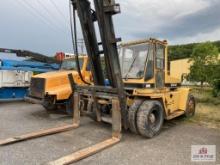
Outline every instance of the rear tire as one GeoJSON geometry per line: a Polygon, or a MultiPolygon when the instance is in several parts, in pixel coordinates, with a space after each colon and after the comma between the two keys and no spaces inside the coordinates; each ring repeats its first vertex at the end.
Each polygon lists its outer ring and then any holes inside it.
{"type": "Polygon", "coordinates": [[[185,117],[193,117],[195,114],[195,109],[196,105],[194,96],[190,94],[189,93],[186,106],[185,115],[184,113],[185,117]]]}
{"type": "Polygon", "coordinates": [[[129,108],[128,116],[129,128],[131,132],[136,134],[138,133],[137,128],[137,121],[136,123],[137,119],[136,120],[137,116],[137,112],[140,106],[143,102],[143,100],[139,99],[135,99],[134,102],[129,108]]]}
{"type": "Polygon", "coordinates": [[[137,124],[138,132],[143,136],[149,138],[151,138],[156,135],[160,133],[164,120],[164,111],[163,107],[159,101],[154,101],[148,100],[150,101],[144,101],[140,107],[137,114],[137,124]]]}

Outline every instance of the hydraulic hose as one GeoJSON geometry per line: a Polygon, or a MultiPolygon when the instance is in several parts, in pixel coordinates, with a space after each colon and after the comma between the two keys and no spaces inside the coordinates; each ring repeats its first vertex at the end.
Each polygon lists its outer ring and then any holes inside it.
{"type": "Polygon", "coordinates": [[[69,8],[70,16],[70,20],[71,34],[72,44],[75,56],[76,56],[76,61],[77,71],[82,82],[83,82],[88,85],[92,85],[89,82],[85,81],[82,75],[79,61],[78,45],[77,42],[77,32],[76,19],[76,15],[75,11],[74,6],[71,2],[71,0],[70,1],[69,8]],[[71,12],[71,8],[72,10],[71,6],[73,6],[73,12],[71,12]],[[73,18],[72,16],[73,13],[73,18]]]}

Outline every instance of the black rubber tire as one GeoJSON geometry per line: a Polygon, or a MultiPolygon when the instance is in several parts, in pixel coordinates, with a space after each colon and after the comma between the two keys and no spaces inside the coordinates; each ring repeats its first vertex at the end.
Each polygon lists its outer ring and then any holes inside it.
{"type": "Polygon", "coordinates": [[[94,106],[93,102],[88,101],[87,107],[87,111],[91,112],[90,113],[89,117],[93,120],[96,121],[97,121],[97,118],[94,106]]]}
{"type": "Polygon", "coordinates": [[[74,110],[73,101],[73,96],[70,96],[68,100],[67,101],[66,106],[65,104],[66,108],[66,113],[69,115],[73,116],[73,108],[74,110]]]}
{"type": "Polygon", "coordinates": [[[45,101],[45,102],[42,103],[42,106],[48,111],[53,111],[57,109],[57,106],[55,104],[51,104],[45,101]]]}
{"type": "Polygon", "coordinates": [[[129,107],[128,117],[129,129],[131,132],[136,134],[138,133],[137,128],[137,121],[136,123],[137,112],[140,106],[143,102],[143,100],[139,99],[135,99],[133,104],[129,107]]]}
{"type": "Polygon", "coordinates": [[[187,117],[192,117],[196,114],[195,113],[196,104],[194,96],[191,94],[189,94],[188,97],[186,105],[186,109],[184,114],[186,118],[187,117]],[[192,105],[190,105],[190,102],[194,104],[192,105]]]}
{"type": "Polygon", "coordinates": [[[164,110],[162,105],[161,102],[157,101],[147,100],[148,101],[144,101],[140,107],[137,113],[137,127],[139,134],[147,138],[151,138],[156,135],[160,133],[164,120],[164,110]],[[155,121],[154,123],[151,123],[150,119],[150,115],[151,117],[153,113],[155,121]]]}
{"type": "Polygon", "coordinates": [[[48,111],[53,111],[57,109],[57,105],[55,104],[54,103],[54,97],[52,96],[46,96],[43,101],[42,106],[48,111]]]}

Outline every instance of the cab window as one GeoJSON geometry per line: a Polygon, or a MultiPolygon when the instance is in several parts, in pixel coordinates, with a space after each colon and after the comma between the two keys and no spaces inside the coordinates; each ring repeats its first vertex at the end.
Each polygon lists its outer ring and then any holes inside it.
{"type": "MultiPolygon", "coordinates": [[[[61,69],[64,70],[77,70],[77,68],[76,59],[74,58],[72,59],[65,60],[62,62],[61,69]]],[[[80,58],[79,59],[80,68],[82,69],[83,64],[83,60],[84,59],[80,58]]]]}
{"type": "Polygon", "coordinates": [[[153,54],[154,52],[153,48],[154,48],[152,44],[149,49],[148,57],[147,61],[146,72],[145,77],[145,81],[150,79],[153,78],[154,74],[154,58],[153,54]]]}
{"type": "Polygon", "coordinates": [[[164,67],[164,60],[165,50],[163,45],[157,44],[156,47],[156,68],[159,69],[164,69],[165,65],[164,67]]]}

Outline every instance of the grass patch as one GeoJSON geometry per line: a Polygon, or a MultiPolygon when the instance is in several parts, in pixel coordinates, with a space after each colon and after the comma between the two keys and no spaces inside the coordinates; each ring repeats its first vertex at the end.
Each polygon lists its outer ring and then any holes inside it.
{"type": "Polygon", "coordinates": [[[202,103],[198,103],[196,107],[196,112],[194,117],[190,118],[186,118],[185,121],[200,124],[198,125],[206,126],[212,128],[220,128],[220,105],[215,106],[217,105],[202,103]]]}
{"type": "Polygon", "coordinates": [[[197,103],[206,103],[216,105],[220,105],[220,97],[213,97],[212,90],[212,89],[207,87],[202,89],[200,88],[193,88],[192,90],[192,94],[193,94],[195,98],[197,103]]]}
{"type": "Polygon", "coordinates": [[[192,91],[192,95],[193,94],[195,98],[197,103],[196,106],[196,112],[194,117],[190,118],[185,118],[185,121],[188,122],[196,123],[200,125],[206,126],[212,128],[220,128],[220,97],[216,97],[216,98],[212,96],[212,89],[210,88],[206,88],[202,89],[198,88],[194,88],[192,91]]]}

